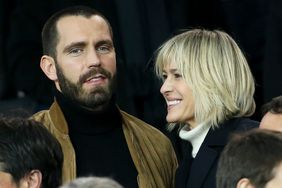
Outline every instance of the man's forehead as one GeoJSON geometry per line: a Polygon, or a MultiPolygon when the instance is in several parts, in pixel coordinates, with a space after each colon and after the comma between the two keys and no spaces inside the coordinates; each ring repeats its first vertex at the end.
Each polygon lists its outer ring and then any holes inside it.
{"type": "Polygon", "coordinates": [[[95,20],[96,23],[97,21],[97,24],[104,24],[108,25],[105,19],[98,15],[94,15],[87,17],[88,16],[78,15],[67,15],[63,17],[58,20],[56,25],[58,29],[59,28],[67,24],[74,25],[81,23],[81,21],[90,20],[95,20]]]}
{"type": "Polygon", "coordinates": [[[58,34],[58,38],[61,38],[61,36],[65,36],[67,34],[72,34],[74,33],[83,31],[84,34],[86,32],[94,34],[98,32],[105,34],[105,33],[110,35],[112,39],[111,31],[110,27],[105,19],[98,15],[94,15],[90,17],[79,16],[75,16],[71,15],[70,16],[66,16],[62,18],[57,22],[56,29],[58,34]]]}
{"type": "Polygon", "coordinates": [[[66,40],[64,39],[71,40],[81,40],[85,37],[94,36],[100,37],[103,36],[103,38],[107,38],[112,39],[111,32],[111,31],[107,22],[102,17],[98,15],[94,15],[90,17],[79,16],[75,16],[71,15],[72,16],[66,16],[60,19],[57,24],[57,35],[59,44],[61,40],[66,40]]]}

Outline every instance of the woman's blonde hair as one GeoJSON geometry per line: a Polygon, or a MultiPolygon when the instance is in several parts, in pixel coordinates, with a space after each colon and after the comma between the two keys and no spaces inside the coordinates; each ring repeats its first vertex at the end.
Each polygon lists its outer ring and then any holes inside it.
{"type": "MultiPolygon", "coordinates": [[[[212,31],[201,29],[193,29],[173,37],[163,44],[159,49],[156,59],[155,70],[158,76],[162,77],[163,70],[166,65],[171,63],[175,63],[186,83],[192,89],[195,102],[195,119],[196,123],[207,123],[215,127],[224,121],[231,118],[236,117],[251,116],[255,110],[255,104],[253,96],[255,89],[254,79],[247,62],[242,52],[236,43],[227,33],[216,30],[212,31]]],[[[175,124],[170,124],[169,129],[173,128],[175,124]]]]}

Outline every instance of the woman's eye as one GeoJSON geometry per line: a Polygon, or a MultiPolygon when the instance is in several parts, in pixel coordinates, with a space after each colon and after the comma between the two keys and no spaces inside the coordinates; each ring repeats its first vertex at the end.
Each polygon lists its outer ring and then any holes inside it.
{"type": "Polygon", "coordinates": [[[168,77],[167,76],[166,74],[163,74],[162,77],[164,80],[168,77]]]}
{"type": "Polygon", "coordinates": [[[182,75],[177,73],[173,75],[175,76],[173,77],[178,78],[182,78],[182,75]]]}

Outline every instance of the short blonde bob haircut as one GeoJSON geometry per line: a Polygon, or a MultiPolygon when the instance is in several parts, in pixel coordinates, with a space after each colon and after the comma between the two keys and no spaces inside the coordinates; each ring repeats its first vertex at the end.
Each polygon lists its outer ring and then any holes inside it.
{"type": "MultiPolygon", "coordinates": [[[[226,120],[237,117],[251,116],[255,110],[255,104],[253,96],[255,89],[254,79],[251,72],[245,57],[236,43],[227,33],[216,30],[211,31],[202,29],[194,29],[175,36],[167,41],[158,49],[158,53],[156,58],[155,69],[157,76],[162,77],[164,67],[171,63],[175,63],[182,76],[187,84],[192,90],[195,102],[195,106],[194,113],[196,124],[203,123],[209,124],[214,128],[226,120]]],[[[182,124],[186,122],[176,122],[169,125],[169,130],[173,129],[176,123],[182,124]]]]}

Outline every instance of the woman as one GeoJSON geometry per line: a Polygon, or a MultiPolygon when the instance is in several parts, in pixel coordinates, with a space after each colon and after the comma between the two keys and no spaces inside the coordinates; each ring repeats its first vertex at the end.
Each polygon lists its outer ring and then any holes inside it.
{"type": "Polygon", "coordinates": [[[157,55],[155,67],[157,75],[163,78],[164,82],[160,90],[166,101],[167,105],[167,114],[166,119],[169,123],[169,131],[179,126],[178,136],[182,139],[180,145],[184,145],[183,158],[180,162],[176,175],[176,187],[203,188],[216,188],[216,182],[215,177],[218,158],[220,154],[227,142],[229,135],[234,132],[243,131],[256,127],[258,127],[258,123],[244,117],[251,116],[255,110],[255,104],[253,96],[255,88],[254,80],[245,57],[233,39],[227,34],[221,31],[213,31],[194,29],[175,36],[163,44],[160,48],[157,55]]]}

